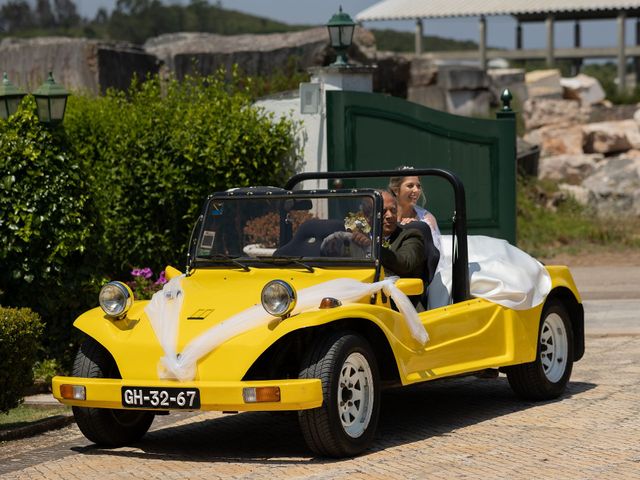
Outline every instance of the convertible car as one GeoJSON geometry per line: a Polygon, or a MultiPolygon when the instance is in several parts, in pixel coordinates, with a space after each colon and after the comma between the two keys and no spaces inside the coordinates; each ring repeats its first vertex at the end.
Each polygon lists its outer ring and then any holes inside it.
{"type": "Polygon", "coordinates": [[[583,307],[574,282],[567,267],[543,265],[502,241],[495,241],[509,252],[518,251],[512,264],[501,260],[504,278],[491,282],[481,259],[469,258],[469,253],[493,250],[491,241],[477,246],[467,237],[464,188],[457,176],[443,169],[415,169],[412,175],[437,175],[452,184],[455,201],[452,235],[444,241],[437,273],[428,261],[422,278],[386,278],[380,261],[382,194],[366,188],[311,190],[293,189],[309,178],[334,179],[394,176],[397,171],[302,174],[293,177],[284,188],[262,187],[235,189],[209,196],[194,227],[185,272],[167,266],[168,283],[148,301],[135,300],[127,284],[115,281],[102,287],[98,307],[83,314],[73,324],[87,335],[77,354],[72,376],[56,376],[52,383],[54,397],[72,407],[78,427],[89,440],[103,446],[121,446],[137,441],[147,432],[155,416],[177,410],[262,411],[296,411],[306,443],[317,455],[339,457],[358,455],[374,441],[383,388],[409,385],[448,377],[484,373],[505,373],[515,393],[524,399],[547,400],[563,394],[574,364],[584,353],[583,307]],[[371,244],[365,248],[350,244],[350,235],[356,230],[370,236],[371,244]],[[430,293],[439,289],[440,305],[429,301],[430,293]],[[526,283],[520,292],[504,285],[526,283]]]}

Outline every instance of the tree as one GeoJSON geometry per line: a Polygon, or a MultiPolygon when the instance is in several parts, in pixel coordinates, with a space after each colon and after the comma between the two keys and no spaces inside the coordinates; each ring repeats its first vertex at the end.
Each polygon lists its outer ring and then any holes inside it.
{"type": "Polygon", "coordinates": [[[81,23],[81,18],[77,12],[76,4],[71,0],[54,0],[57,25],[68,29],[77,26],[81,23]]]}
{"type": "Polygon", "coordinates": [[[34,16],[29,4],[26,0],[10,0],[0,8],[0,27],[4,31],[9,33],[28,28],[32,28],[36,23],[34,16]]]}
{"type": "Polygon", "coordinates": [[[35,8],[35,14],[37,21],[38,26],[45,28],[50,28],[55,27],[56,23],[55,17],[52,10],[51,5],[49,0],[37,0],[35,8]]]}

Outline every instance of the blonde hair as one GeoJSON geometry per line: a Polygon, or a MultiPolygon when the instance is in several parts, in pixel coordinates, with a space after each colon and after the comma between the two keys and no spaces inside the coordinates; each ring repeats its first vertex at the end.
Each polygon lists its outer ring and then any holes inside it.
{"type": "MultiPolygon", "coordinates": [[[[416,168],[412,166],[400,166],[395,169],[401,171],[407,175],[390,177],[388,186],[388,190],[397,198],[399,193],[400,188],[405,178],[417,175],[412,175],[412,171],[416,168]]],[[[426,197],[423,189],[421,189],[419,201],[423,206],[426,201],[426,197]]]]}

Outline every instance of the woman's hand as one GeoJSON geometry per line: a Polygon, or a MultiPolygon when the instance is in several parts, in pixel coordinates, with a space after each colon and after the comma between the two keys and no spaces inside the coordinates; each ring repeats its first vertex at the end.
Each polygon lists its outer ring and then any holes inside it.
{"type": "Polygon", "coordinates": [[[402,218],[399,220],[399,224],[404,225],[418,220],[416,218],[408,217],[404,217],[406,218],[402,218]]]}

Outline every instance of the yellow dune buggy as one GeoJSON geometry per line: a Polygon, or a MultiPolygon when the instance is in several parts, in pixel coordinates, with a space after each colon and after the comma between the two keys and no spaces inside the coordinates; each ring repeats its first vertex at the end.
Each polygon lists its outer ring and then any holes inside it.
{"type": "Polygon", "coordinates": [[[330,179],[394,176],[397,172],[334,172],[296,175],[284,188],[262,187],[236,189],[210,195],[194,228],[185,273],[167,266],[168,284],[149,301],[136,301],[126,283],[110,282],[100,291],[99,306],[79,316],[74,325],[88,336],[78,351],[72,375],[53,378],[53,395],[61,402],[71,406],[82,434],[100,446],[121,446],[138,440],[147,432],[155,415],[180,410],[259,411],[297,411],[303,436],[315,454],[338,457],[356,455],[368,447],[375,437],[383,386],[403,386],[448,377],[494,370],[506,373],[511,387],[521,398],[546,400],[562,395],[574,364],[584,353],[583,310],[579,295],[567,267],[539,267],[548,285],[533,304],[515,309],[473,294],[470,284],[464,189],[456,175],[439,169],[415,169],[413,175],[442,177],[452,184],[456,204],[450,252],[440,252],[451,261],[442,273],[451,278],[447,303],[418,312],[409,299],[424,298],[431,286],[422,279],[386,278],[380,262],[382,198],[379,192],[371,189],[294,190],[294,186],[309,178],[330,179]],[[359,249],[349,243],[354,228],[367,233],[373,239],[369,248],[359,249]],[[327,238],[339,238],[342,248],[326,249],[327,238]]]}

